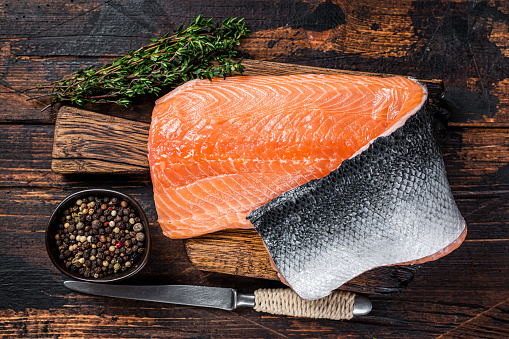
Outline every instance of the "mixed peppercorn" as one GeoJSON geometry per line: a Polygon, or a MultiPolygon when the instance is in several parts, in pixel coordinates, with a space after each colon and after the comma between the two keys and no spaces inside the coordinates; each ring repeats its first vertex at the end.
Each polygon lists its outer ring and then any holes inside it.
{"type": "Polygon", "coordinates": [[[73,206],[65,210],[60,220],[55,238],[59,251],[59,259],[63,261],[66,267],[88,278],[100,278],[110,274],[126,271],[138,261],[145,249],[146,237],[143,224],[133,208],[125,201],[114,197],[92,197],[78,199],[73,206]]]}

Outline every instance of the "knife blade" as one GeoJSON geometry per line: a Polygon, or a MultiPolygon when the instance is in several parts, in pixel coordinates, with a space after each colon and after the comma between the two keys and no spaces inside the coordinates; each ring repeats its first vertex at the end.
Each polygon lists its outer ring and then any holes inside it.
{"type": "MultiPolygon", "coordinates": [[[[93,283],[77,281],[65,281],[64,285],[71,290],[92,295],[163,303],[214,308],[226,310],[234,310],[239,307],[252,307],[256,310],[261,309],[265,312],[276,314],[283,314],[295,316],[304,316],[316,318],[343,319],[349,319],[354,316],[365,315],[371,311],[372,306],[370,300],[364,297],[348,292],[343,296],[338,293],[335,297],[336,305],[330,301],[326,301],[327,307],[323,308],[324,302],[319,301],[303,301],[296,299],[296,294],[288,289],[264,290],[264,299],[271,298],[280,300],[269,300],[268,307],[258,305],[263,301],[256,299],[257,293],[238,293],[235,289],[227,288],[186,285],[116,285],[93,283]],[[302,310],[292,310],[292,307],[284,307],[274,311],[272,306],[281,304],[281,303],[294,306],[300,303],[306,303],[305,310],[316,308],[320,312],[308,313],[302,313],[302,310]],[[354,295],[353,308],[345,311],[339,308],[345,306],[345,298],[350,298],[354,295]],[[289,302],[288,296],[293,299],[289,302]]],[[[260,300],[262,294],[258,293],[260,300]]]]}

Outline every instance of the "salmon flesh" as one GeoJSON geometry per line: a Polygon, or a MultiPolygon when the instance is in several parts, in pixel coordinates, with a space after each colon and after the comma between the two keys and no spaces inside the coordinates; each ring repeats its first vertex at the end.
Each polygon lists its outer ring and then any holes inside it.
{"type": "Polygon", "coordinates": [[[451,194],[442,159],[432,133],[432,120],[425,108],[427,90],[416,81],[405,77],[380,77],[308,74],[287,76],[245,76],[220,79],[190,81],[158,100],[153,112],[149,138],[149,161],[159,222],[165,235],[174,238],[188,238],[228,228],[257,228],[283,280],[305,299],[320,298],[362,272],[378,266],[433,260],[459,246],[467,229],[451,194]]]}

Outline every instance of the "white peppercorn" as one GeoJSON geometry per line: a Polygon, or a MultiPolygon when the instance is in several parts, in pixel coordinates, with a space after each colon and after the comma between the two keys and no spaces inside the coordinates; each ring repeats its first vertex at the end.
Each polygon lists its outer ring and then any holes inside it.
{"type": "Polygon", "coordinates": [[[144,233],[139,232],[139,233],[136,234],[136,240],[139,242],[141,242],[145,240],[145,236],[144,233]]]}

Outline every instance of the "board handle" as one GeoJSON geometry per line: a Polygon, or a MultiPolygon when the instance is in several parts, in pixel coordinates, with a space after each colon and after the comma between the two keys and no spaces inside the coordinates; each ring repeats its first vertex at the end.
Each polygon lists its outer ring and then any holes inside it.
{"type": "Polygon", "coordinates": [[[367,298],[359,296],[351,292],[338,290],[321,299],[308,301],[301,298],[291,289],[259,289],[254,292],[255,298],[255,304],[254,309],[259,312],[264,312],[279,315],[283,315],[312,318],[319,318],[335,320],[347,320],[351,319],[355,316],[368,314],[371,310],[371,302],[367,298]]]}

